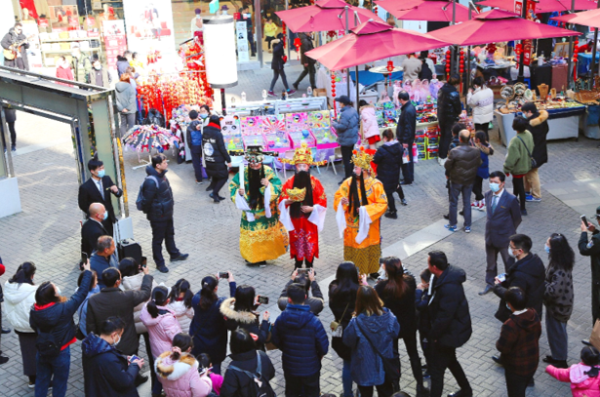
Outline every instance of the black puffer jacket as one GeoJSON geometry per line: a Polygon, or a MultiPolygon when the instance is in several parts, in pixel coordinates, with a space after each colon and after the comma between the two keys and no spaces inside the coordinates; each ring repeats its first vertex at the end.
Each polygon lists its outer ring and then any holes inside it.
{"type": "Polygon", "coordinates": [[[389,145],[385,143],[378,148],[373,159],[373,162],[378,165],[377,170],[377,177],[383,184],[385,190],[393,190],[397,188],[399,183],[400,169],[402,164],[403,148],[397,141],[393,144],[389,145]]]}
{"type": "Polygon", "coordinates": [[[415,139],[416,125],[416,110],[413,104],[410,101],[403,105],[401,109],[401,113],[399,117],[396,132],[396,136],[399,142],[403,144],[409,144],[411,148],[415,139]]]}
{"type": "Polygon", "coordinates": [[[405,275],[404,279],[407,285],[403,295],[400,299],[388,294],[385,289],[388,283],[388,279],[377,284],[376,283],[375,289],[387,308],[394,314],[400,326],[400,332],[398,337],[401,338],[415,334],[417,330],[417,321],[415,303],[415,297],[416,283],[414,277],[409,275],[405,275]]]}
{"type": "Polygon", "coordinates": [[[548,162],[547,143],[547,135],[549,131],[548,121],[549,114],[544,110],[539,111],[541,112],[535,114],[529,118],[530,128],[528,129],[533,136],[534,142],[534,147],[532,156],[536,161],[538,167],[548,162]]]}
{"type": "Polygon", "coordinates": [[[203,130],[203,153],[205,158],[207,175],[210,177],[223,178],[227,178],[228,174],[226,163],[230,163],[231,159],[229,154],[226,149],[223,136],[219,126],[213,123],[209,123],[203,130]]]}
{"type": "Polygon", "coordinates": [[[455,87],[447,83],[438,91],[438,119],[441,124],[452,124],[457,121],[462,109],[461,106],[459,93],[455,87]]]}
{"type": "Polygon", "coordinates": [[[165,221],[170,219],[173,217],[174,209],[174,200],[172,190],[169,182],[165,175],[167,171],[161,172],[160,173],[153,167],[150,165],[146,167],[146,174],[155,178],[159,181],[158,188],[153,178],[146,178],[143,185],[143,194],[146,205],[146,213],[148,221],[165,221]]]}
{"type": "Polygon", "coordinates": [[[231,368],[233,366],[245,371],[253,373],[257,373],[257,354],[260,354],[261,362],[261,373],[263,382],[268,382],[275,377],[275,370],[268,356],[264,352],[253,350],[248,352],[237,354],[230,354],[232,360],[227,371],[226,371],[220,393],[221,397],[256,397],[256,388],[253,380],[243,372],[238,371],[231,368]]]}
{"type": "Polygon", "coordinates": [[[314,45],[312,40],[310,36],[306,33],[299,33],[298,36],[301,41],[301,61],[302,65],[306,64],[313,65],[316,63],[316,60],[305,55],[310,50],[314,49],[314,45]]]}
{"type": "Polygon", "coordinates": [[[546,273],[544,265],[541,259],[535,254],[530,254],[522,259],[515,262],[512,258],[506,266],[510,266],[505,281],[499,284],[494,287],[494,293],[501,298],[495,317],[503,323],[510,317],[511,312],[506,306],[504,295],[507,289],[511,287],[519,287],[524,291],[526,299],[526,307],[535,309],[540,318],[542,318],[543,300],[545,289],[545,281],[546,273]]]}
{"type": "Polygon", "coordinates": [[[472,333],[471,321],[468,302],[466,298],[462,284],[466,281],[466,274],[464,270],[455,266],[449,265],[447,269],[438,277],[434,279],[432,298],[429,305],[429,313],[431,321],[431,330],[429,336],[429,340],[435,341],[443,346],[456,348],[461,346],[469,340],[472,333]]]}
{"type": "Polygon", "coordinates": [[[448,172],[450,182],[455,184],[468,185],[474,183],[478,168],[482,161],[479,149],[462,142],[460,145],[450,151],[447,160],[444,165],[445,168],[448,172]]]}
{"type": "Polygon", "coordinates": [[[261,323],[259,315],[253,312],[243,311],[235,311],[234,308],[235,298],[231,298],[224,300],[220,307],[220,312],[224,317],[227,330],[234,331],[239,328],[243,328],[250,333],[257,335],[258,338],[255,342],[257,349],[265,351],[264,345],[267,341],[269,333],[270,325],[268,321],[263,319],[261,323]]]}

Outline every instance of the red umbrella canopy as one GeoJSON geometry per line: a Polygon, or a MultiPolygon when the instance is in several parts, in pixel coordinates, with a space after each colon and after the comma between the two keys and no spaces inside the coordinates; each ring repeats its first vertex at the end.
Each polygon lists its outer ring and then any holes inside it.
{"type": "Polygon", "coordinates": [[[582,25],[591,27],[600,28],[600,9],[596,9],[594,10],[586,11],[578,13],[565,15],[557,17],[551,18],[551,19],[563,22],[582,25]]]}
{"type": "Polygon", "coordinates": [[[371,19],[382,22],[385,22],[376,15],[368,10],[350,5],[342,0],[318,0],[314,5],[276,12],[280,19],[284,21],[289,29],[293,32],[297,33],[302,32],[312,32],[338,30],[346,30],[346,22],[345,8],[348,7],[348,30],[356,27],[358,23],[355,22],[355,12],[361,22],[371,19]]]}
{"type": "MultiPolygon", "coordinates": [[[[399,20],[432,21],[452,22],[453,8],[453,2],[434,0],[381,0],[374,3],[383,8],[399,20]]],[[[456,22],[469,20],[468,12],[470,10],[457,2],[456,7],[455,20],[456,22]]]]}
{"type": "Polygon", "coordinates": [[[450,40],[453,44],[465,46],[472,45],[479,45],[491,43],[515,40],[535,39],[560,37],[581,35],[575,31],[559,28],[526,20],[510,12],[498,10],[492,10],[479,15],[473,20],[444,28],[431,32],[430,35],[441,40],[450,40]]]}
{"type": "MultiPolygon", "coordinates": [[[[536,13],[546,13],[558,11],[570,11],[572,6],[572,0],[539,0],[539,2],[535,4],[535,9],[536,13]]],[[[487,6],[500,8],[501,10],[514,11],[514,0],[485,0],[478,3],[477,5],[481,7],[487,6]]],[[[597,3],[592,0],[575,0],[575,10],[588,10],[597,8],[597,3]]]]}
{"type": "Polygon", "coordinates": [[[317,60],[333,71],[363,64],[390,57],[443,47],[450,43],[434,38],[427,34],[418,33],[410,30],[391,28],[388,24],[375,21],[367,21],[355,29],[348,35],[306,53],[310,57],[317,60]]]}

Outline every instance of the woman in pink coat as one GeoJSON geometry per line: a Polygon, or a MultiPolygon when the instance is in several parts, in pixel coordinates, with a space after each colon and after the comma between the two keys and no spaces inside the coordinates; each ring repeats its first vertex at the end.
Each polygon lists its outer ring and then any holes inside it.
{"type": "Polygon", "coordinates": [[[600,397],[600,366],[600,354],[597,349],[591,346],[585,346],[581,352],[581,363],[573,365],[568,368],[557,368],[552,365],[547,366],[546,372],[555,378],[562,382],[570,382],[573,397],[600,397]]]}
{"type": "Polygon", "coordinates": [[[361,123],[361,138],[365,147],[368,142],[368,147],[372,149],[376,149],[376,143],[381,140],[380,133],[374,107],[370,105],[364,100],[360,100],[359,104],[361,123]]]}
{"type": "MultiPolygon", "coordinates": [[[[74,80],[74,76],[71,68],[69,63],[66,61],[66,57],[62,55],[59,59],[58,64],[56,70],[56,77],[61,79],[73,81],[74,80]]],[[[69,86],[68,84],[64,83],[57,83],[59,84],[69,86]]]]}
{"type": "Polygon", "coordinates": [[[198,372],[199,364],[197,360],[190,354],[193,346],[192,338],[188,334],[180,333],[174,337],[171,349],[161,354],[155,362],[155,370],[167,397],[206,397],[212,390],[212,384],[210,379],[207,375],[208,371],[204,371],[202,375],[198,372]]]}

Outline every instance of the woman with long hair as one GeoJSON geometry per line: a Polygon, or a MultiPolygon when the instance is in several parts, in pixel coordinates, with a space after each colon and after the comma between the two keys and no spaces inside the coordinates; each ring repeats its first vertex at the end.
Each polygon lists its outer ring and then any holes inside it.
{"type": "Polygon", "coordinates": [[[229,330],[233,331],[239,328],[245,328],[249,333],[257,336],[256,345],[257,349],[265,351],[264,344],[267,340],[270,327],[268,312],[264,313],[262,322],[260,322],[260,315],[256,311],[260,304],[254,288],[248,285],[242,285],[237,287],[235,297],[227,299],[220,305],[220,310],[226,320],[226,325],[229,330]]]}
{"type": "MultiPolygon", "coordinates": [[[[192,353],[195,357],[204,352],[209,355],[213,364],[213,368],[212,372],[221,375],[221,363],[226,358],[227,342],[227,330],[224,318],[220,311],[220,306],[226,298],[223,297],[219,298],[217,294],[218,290],[219,276],[210,275],[203,278],[201,290],[192,298],[192,306],[194,310],[194,316],[190,325],[189,334],[193,337],[194,346],[192,353]]],[[[228,271],[229,275],[228,280],[230,297],[234,297],[236,293],[236,284],[232,273],[228,271]]]]}
{"type": "Polygon", "coordinates": [[[4,286],[4,306],[6,317],[9,322],[18,336],[23,364],[23,374],[29,378],[29,388],[35,387],[36,373],[36,340],[37,336],[29,324],[30,310],[35,302],[35,294],[38,287],[34,284],[33,279],[36,271],[36,267],[34,263],[30,261],[20,265],[12,278],[7,281],[4,286]]]}
{"type": "Polygon", "coordinates": [[[382,259],[382,265],[387,275],[387,279],[378,283],[375,287],[375,289],[387,308],[395,315],[400,327],[400,332],[394,344],[395,351],[399,352],[399,339],[403,339],[411,364],[413,375],[416,381],[416,388],[417,396],[420,397],[424,395],[423,377],[420,359],[417,348],[417,322],[415,302],[416,282],[413,276],[405,272],[401,260],[396,257],[387,257],[382,259]]]}
{"type": "Polygon", "coordinates": [[[176,317],[183,331],[187,332],[189,329],[191,321],[194,315],[194,310],[192,306],[192,299],[194,295],[191,289],[190,283],[185,279],[182,278],[177,281],[170,291],[168,307],[175,312],[176,317]]]}
{"type": "Polygon", "coordinates": [[[336,278],[329,286],[329,306],[333,313],[335,322],[337,325],[336,331],[332,329],[332,340],[331,345],[333,349],[343,361],[342,380],[344,393],[342,397],[352,397],[351,353],[348,347],[344,344],[342,339],[343,331],[348,325],[354,312],[357,293],[359,286],[359,277],[357,267],[351,262],[343,262],[338,267],[336,273],[336,278]]]}
{"type": "Polygon", "coordinates": [[[575,260],[575,255],[565,236],[559,233],[553,233],[547,240],[544,247],[549,257],[549,264],[546,271],[544,303],[547,308],[546,315],[546,328],[551,354],[543,359],[544,362],[551,364],[558,368],[567,368],[568,345],[567,324],[573,310],[574,292],[572,271],[575,260]]]}
{"type": "Polygon", "coordinates": [[[399,357],[394,348],[394,340],[397,339],[400,327],[394,315],[384,306],[375,289],[367,285],[363,285],[358,289],[353,317],[348,326],[344,331],[343,340],[345,345],[351,349],[351,368],[352,378],[357,384],[361,397],[373,397],[373,387],[377,388],[378,397],[389,397],[399,389],[399,378],[394,379],[386,373],[382,357],[393,360],[399,376],[399,357]]]}

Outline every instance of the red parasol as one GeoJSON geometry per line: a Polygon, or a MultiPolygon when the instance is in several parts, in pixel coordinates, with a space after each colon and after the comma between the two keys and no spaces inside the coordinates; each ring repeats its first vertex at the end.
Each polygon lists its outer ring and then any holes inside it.
{"type": "MultiPolygon", "coordinates": [[[[386,10],[395,17],[400,20],[430,21],[452,22],[453,16],[453,2],[434,0],[381,0],[374,3],[386,10]]],[[[469,20],[468,13],[470,9],[456,2],[455,19],[456,22],[465,21],[469,20]]]]}
{"type": "Polygon", "coordinates": [[[333,71],[359,65],[386,58],[446,46],[448,42],[427,35],[404,29],[392,28],[388,24],[374,21],[367,21],[358,26],[348,35],[306,53],[310,57],[317,60],[333,71]]]}
{"type": "Polygon", "coordinates": [[[441,40],[451,40],[453,44],[464,46],[485,44],[505,41],[548,38],[571,36],[577,36],[581,34],[580,32],[559,28],[526,20],[510,12],[498,10],[492,10],[476,16],[474,20],[443,28],[430,33],[430,35],[441,40]]]}
{"type": "Polygon", "coordinates": [[[596,9],[594,10],[586,11],[578,13],[565,15],[551,18],[553,20],[574,24],[577,24],[591,27],[600,28],[600,9],[596,9]]]}
{"type": "MultiPolygon", "coordinates": [[[[548,13],[558,11],[570,11],[572,7],[572,0],[538,0],[540,1],[535,3],[535,13],[548,13]]],[[[485,0],[478,3],[477,5],[481,7],[487,6],[488,7],[495,7],[504,10],[514,12],[515,4],[515,0],[485,0]]],[[[589,0],[575,0],[575,10],[584,10],[595,9],[597,6],[596,2],[589,0]]]]}
{"type": "Polygon", "coordinates": [[[287,26],[291,31],[296,33],[303,32],[316,32],[321,31],[346,30],[346,16],[344,11],[348,6],[348,29],[352,29],[358,24],[355,20],[355,12],[361,21],[366,21],[372,19],[376,21],[385,22],[376,15],[368,10],[350,5],[342,0],[318,0],[314,5],[276,12],[280,19],[285,22],[287,26]]]}

